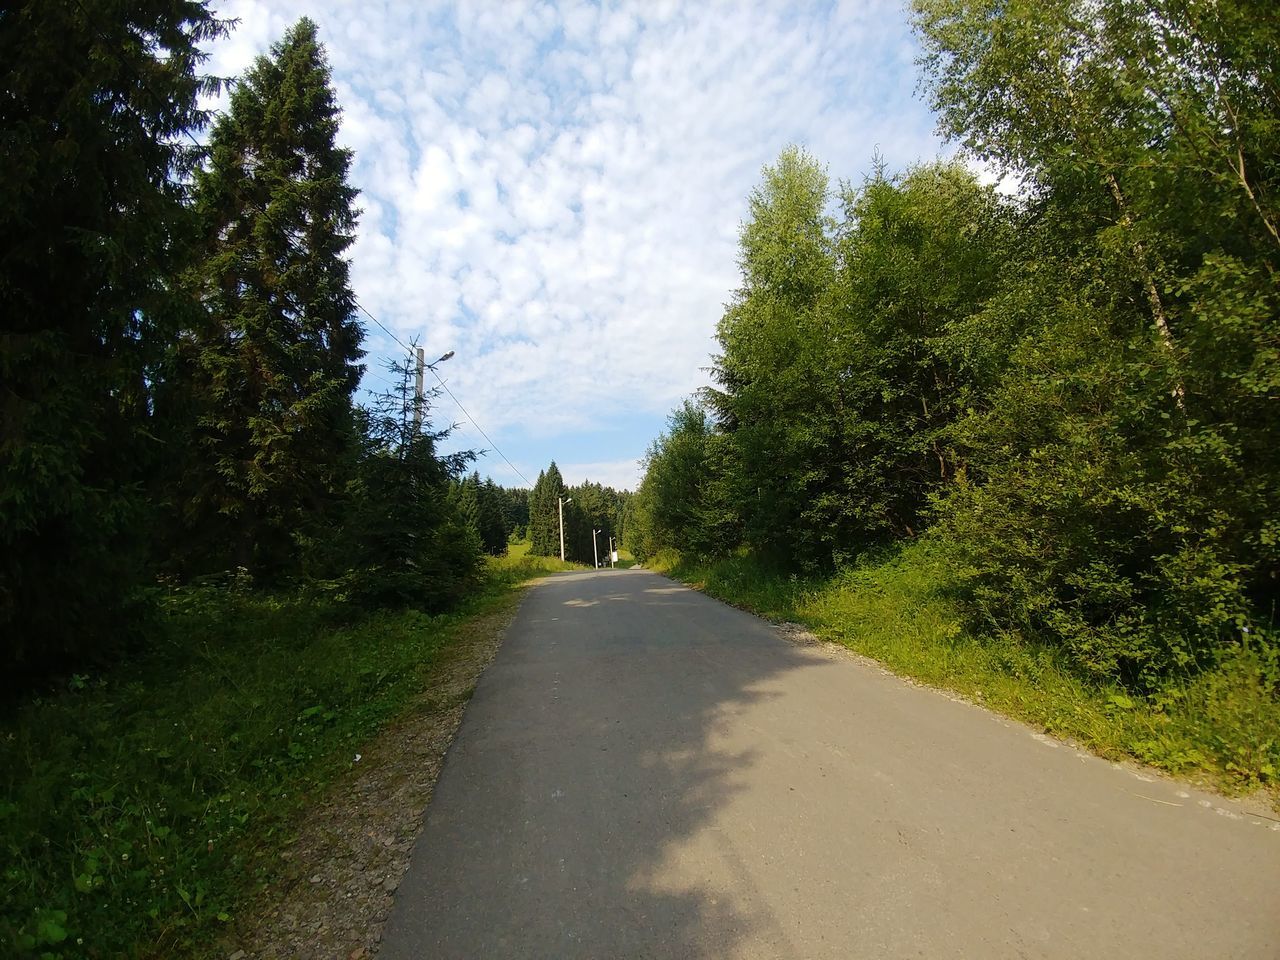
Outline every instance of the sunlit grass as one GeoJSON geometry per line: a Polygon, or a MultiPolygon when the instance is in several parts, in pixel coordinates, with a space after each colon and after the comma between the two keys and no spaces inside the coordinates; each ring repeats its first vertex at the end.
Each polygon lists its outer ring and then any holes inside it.
{"type": "Polygon", "coordinates": [[[591,567],[569,561],[562,561],[557,557],[536,556],[531,554],[531,543],[527,540],[508,543],[508,551],[505,556],[488,558],[490,570],[504,576],[516,574],[518,583],[520,578],[545,573],[589,569],[591,567]]]}

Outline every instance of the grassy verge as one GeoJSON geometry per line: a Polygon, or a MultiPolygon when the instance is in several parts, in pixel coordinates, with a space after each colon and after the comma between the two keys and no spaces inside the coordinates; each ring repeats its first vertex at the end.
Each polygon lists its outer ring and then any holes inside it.
{"type": "Polygon", "coordinates": [[[506,575],[526,576],[531,577],[554,572],[589,569],[587,566],[567,561],[562,561],[557,558],[531,555],[531,543],[527,540],[508,544],[507,556],[490,559],[491,570],[499,571],[506,575]]]}
{"type": "Polygon", "coordinates": [[[913,544],[885,558],[813,581],[770,570],[749,556],[736,556],[705,564],[691,563],[674,554],[659,555],[650,566],[766,618],[804,623],[819,636],[879,660],[895,672],[956,692],[1111,758],[1133,758],[1177,774],[1196,776],[1230,793],[1266,790],[1273,805],[1280,801],[1280,702],[1275,661],[1245,650],[1214,672],[1171,685],[1153,697],[1137,698],[1119,687],[1083,681],[1052,649],[1015,636],[981,636],[966,628],[961,612],[945,592],[952,578],[946,557],[924,544],[913,544]]]}
{"type": "Polygon", "coordinates": [[[517,601],[516,585],[561,565],[518,555],[493,561],[485,587],[458,612],[433,617],[411,611],[362,615],[323,600],[202,589],[177,591],[163,603],[164,641],[151,653],[98,678],[74,677],[69,689],[28,701],[0,720],[0,954],[38,957],[174,956],[211,941],[249,896],[269,879],[276,850],[314,799],[354,763],[362,745],[403,712],[416,695],[432,684],[457,638],[475,618],[517,601]]]}

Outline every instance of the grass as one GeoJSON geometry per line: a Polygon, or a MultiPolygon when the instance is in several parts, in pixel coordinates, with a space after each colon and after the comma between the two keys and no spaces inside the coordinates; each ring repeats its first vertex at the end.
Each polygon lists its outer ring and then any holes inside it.
{"type": "Polygon", "coordinates": [[[519,599],[514,587],[546,571],[573,567],[517,553],[491,562],[487,585],[458,612],[434,617],[411,611],[363,615],[324,600],[203,588],[177,590],[163,602],[164,638],[151,653],[99,677],[73,676],[66,689],[28,700],[0,720],[0,955],[22,957],[167,957],[187,954],[216,939],[217,932],[271,875],[276,853],[313,800],[355,763],[362,744],[403,713],[442,669],[449,650],[472,621],[519,599]]]}
{"type": "Polygon", "coordinates": [[[491,559],[491,568],[508,574],[513,573],[519,575],[537,576],[546,573],[588,569],[587,566],[568,561],[562,561],[557,558],[531,555],[531,543],[527,540],[509,543],[507,556],[491,559]]]}
{"type": "Polygon", "coordinates": [[[1084,680],[1050,647],[1012,635],[984,636],[972,630],[946,589],[954,579],[945,555],[926,544],[915,543],[884,557],[821,579],[805,579],[769,568],[746,554],[707,563],[693,563],[671,553],[657,556],[651,566],[722,599],[771,619],[801,622],[822,637],[879,660],[895,672],[965,696],[1113,759],[1133,758],[1176,774],[1191,775],[1229,793],[1266,791],[1273,805],[1280,802],[1280,699],[1276,656],[1241,650],[1217,670],[1170,686],[1150,697],[1137,697],[1121,688],[1084,680]]]}

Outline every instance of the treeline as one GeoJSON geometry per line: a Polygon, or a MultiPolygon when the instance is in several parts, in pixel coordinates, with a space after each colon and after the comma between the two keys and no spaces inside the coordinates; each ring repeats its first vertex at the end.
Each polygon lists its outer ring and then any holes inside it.
{"type": "Polygon", "coordinates": [[[588,564],[608,562],[611,540],[616,546],[622,542],[632,494],[589,481],[575,487],[566,487],[557,464],[553,460],[548,468],[542,471],[528,495],[528,533],[531,554],[558,558],[561,554],[561,500],[567,501],[563,504],[564,556],[567,561],[588,564]]]}
{"type": "Polygon", "coordinates": [[[765,170],[741,231],[742,282],[719,324],[713,386],[677,410],[649,452],[633,541],[641,554],[674,549],[707,557],[743,548],[793,570],[833,569],[874,551],[927,538],[952,557],[956,589],[974,619],[992,632],[1054,645],[1083,673],[1149,691],[1242,654],[1259,659],[1273,695],[1279,678],[1275,614],[1280,592],[1280,231],[1280,22],[1267,4],[1189,0],[1052,0],[1032,5],[916,0],[915,17],[931,97],[944,131],[1018,187],[1011,198],[983,185],[960,163],[934,163],[896,174],[880,165],[864,183],[832,189],[822,165],[794,148],[765,170]]]}
{"type": "Polygon", "coordinates": [[[481,549],[500,550],[486,487],[461,479],[472,454],[441,457],[425,414],[433,397],[415,400],[407,367],[393,365],[398,387],[366,408],[353,401],[362,373],[362,335],[346,257],[357,224],[356,192],[348,182],[352,153],[336,144],[340,112],[315,24],[304,18],[232,85],[228,111],[211,118],[197,99],[224,86],[200,73],[204,46],[228,30],[202,2],[30,2],[9,5],[0,21],[0,116],[5,142],[5,185],[0,197],[0,410],[0,651],[11,683],[109,661],[146,634],[149,602],[158,582],[181,583],[210,578],[262,585],[303,584],[364,604],[444,609],[466,591],[477,573],[481,549]]]}

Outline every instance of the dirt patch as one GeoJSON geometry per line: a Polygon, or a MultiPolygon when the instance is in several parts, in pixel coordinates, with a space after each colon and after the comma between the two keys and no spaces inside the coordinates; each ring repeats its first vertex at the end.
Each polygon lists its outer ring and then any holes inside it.
{"type": "Polygon", "coordinates": [[[375,955],[398,887],[408,865],[410,850],[422,827],[424,815],[445,756],[478,678],[494,657],[519,604],[519,593],[498,609],[461,626],[433,682],[406,716],[366,745],[351,774],[332,787],[321,802],[310,810],[295,839],[284,851],[279,876],[239,918],[217,954],[231,960],[356,960],[375,955]]]}

